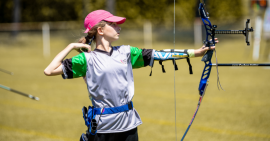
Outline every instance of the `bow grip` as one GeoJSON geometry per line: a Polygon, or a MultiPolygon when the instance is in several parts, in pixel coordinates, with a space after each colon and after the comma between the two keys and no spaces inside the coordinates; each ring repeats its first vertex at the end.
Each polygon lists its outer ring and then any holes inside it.
{"type": "Polygon", "coordinates": [[[213,54],[213,50],[208,50],[204,55],[201,61],[205,61],[203,62],[211,60],[213,54]]]}

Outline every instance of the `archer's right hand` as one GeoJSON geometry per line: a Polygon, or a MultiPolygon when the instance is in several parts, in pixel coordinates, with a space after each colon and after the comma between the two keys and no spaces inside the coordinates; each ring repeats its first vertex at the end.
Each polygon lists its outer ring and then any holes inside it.
{"type": "Polygon", "coordinates": [[[91,52],[91,46],[87,44],[79,43],[72,43],[68,46],[71,46],[73,49],[78,50],[85,49],[89,51],[87,52],[91,52]]]}

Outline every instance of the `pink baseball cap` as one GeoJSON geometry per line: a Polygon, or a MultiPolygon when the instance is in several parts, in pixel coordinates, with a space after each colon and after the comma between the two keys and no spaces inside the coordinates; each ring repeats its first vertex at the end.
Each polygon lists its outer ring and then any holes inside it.
{"type": "Polygon", "coordinates": [[[117,24],[121,24],[125,22],[126,18],[122,17],[115,16],[110,13],[110,12],[103,10],[97,10],[92,12],[87,15],[84,22],[84,26],[86,29],[84,33],[86,33],[94,26],[98,23],[103,20],[105,21],[112,22],[116,22],[117,24]]]}

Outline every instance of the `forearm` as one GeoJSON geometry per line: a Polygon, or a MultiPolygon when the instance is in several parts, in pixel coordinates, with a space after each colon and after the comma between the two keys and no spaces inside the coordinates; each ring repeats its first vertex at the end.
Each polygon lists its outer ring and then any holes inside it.
{"type": "Polygon", "coordinates": [[[200,57],[204,55],[207,50],[202,48],[201,48],[194,50],[194,56],[196,57],[200,57]]]}
{"type": "Polygon", "coordinates": [[[62,72],[61,61],[69,54],[70,50],[71,52],[74,46],[72,45],[74,44],[69,44],[67,47],[58,54],[57,55],[53,60],[47,67],[44,71],[44,74],[48,76],[58,75],[64,73],[62,72]]]}

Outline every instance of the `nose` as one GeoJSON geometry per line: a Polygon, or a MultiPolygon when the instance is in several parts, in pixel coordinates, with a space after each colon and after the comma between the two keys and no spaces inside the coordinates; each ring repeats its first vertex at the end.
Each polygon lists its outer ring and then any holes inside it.
{"type": "Polygon", "coordinates": [[[116,28],[118,31],[121,31],[121,28],[117,23],[116,28]]]}

